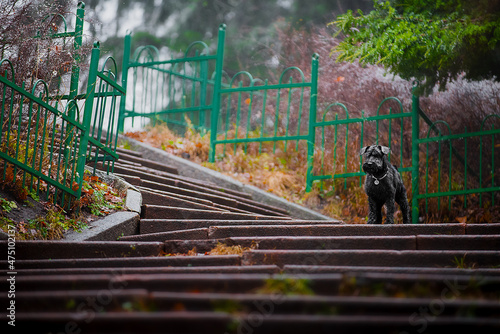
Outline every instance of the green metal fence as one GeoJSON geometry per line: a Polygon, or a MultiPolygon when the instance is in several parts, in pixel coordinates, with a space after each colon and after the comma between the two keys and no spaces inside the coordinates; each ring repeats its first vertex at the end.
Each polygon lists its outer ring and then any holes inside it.
{"type": "Polygon", "coordinates": [[[123,131],[125,119],[130,117],[133,123],[136,117],[148,120],[153,123],[157,120],[162,120],[171,125],[188,126],[189,122],[193,127],[202,131],[210,128],[210,114],[213,108],[213,99],[215,88],[215,83],[220,83],[220,77],[216,77],[223,70],[216,65],[221,65],[223,56],[225,33],[225,25],[220,25],[218,38],[219,44],[215,54],[210,54],[210,48],[203,42],[193,42],[180,58],[171,57],[167,60],[160,60],[162,54],[155,46],[146,46],[137,48],[131,56],[131,34],[125,37],[123,68],[123,87],[128,87],[127,101],[123,100],[120,109],[119,129],[123,131]],[[184,118],[189,117],[189,121],[184,118]]]}
{"type": "Polygon", "coordinates": [[[409,147],[410,139],[404,134],[412,130],[408,121],[413,115],[409,112],[404,112],[402,103],[398,98],[390,97],[383,100],[378,107],[375,116],[366,116],[365,111],[361,111],[360,117],[352,117],[344,103],[334,103],[327,106],[321,116],[321,120],[316,120],[312,126],[315,130],[317,136],[316,147],[319,147],[318,153],[310,158],[314,160],[314,170],[308,173],[306,190],[310,192],[314,181],[321,181],[321,187],[324,180],[344,179],[344,186],[347,187],[347,178],[358,178],[360,186],[362,183],[362,178],[365,174],[362,170],[362,158],[358,153],[362,147],[374,144],[381,144],[390,147],[389,160],[394,152],[400,159],[398,168],[400,172],[411,172],[411,166],[403,166],[409,163],[408,159],[403,159],[405,153],[404,146],[409,147]],[[352,165],[352,156],[357,157],[357,163],[352,165]]]}
{"type": "MultiPolygon", "coordinates": [[[[81,197],[85,164],[90,161],[94,162],[94,168],[99,167],[112,172],[114,162],[118,157],[116,153],[116,146],[118,118],[118,100],[125,95],[125,90],[116,82],[117,70],[113,59],[108,57],[100,71],[98,67],[100,54],[99,44],[95,43],[92,52],[86,94],[78,94],[78,81],[79,73],[78,58],[72,69],[69,95],[50,96],[49,86],[43,80],[37,80],[28,92],[26,83],[16,85],[14,66],[9,60],[3,59],[0,63],[0,180],[17,191],[35,193],[43,196],[66,208],[71,207],[73,200],[81,197]],[[78,99],[84,101],[83,107],[79,107],[78,99]]],[[[75,50],[81,46],[81,37],[83,26],[84,4],[79,2],[75,31],[56,34],[53,38],[75,37],[75,50]]]]}
{"type": "MultiPolygon", "coordinates": [[[[479,131],[459,134],[443,133],[442,122],[432,123],[420,108],[418,96],[412,95],[411,111],[405,111],[400,100],[394,97],[385,98],[374,113],[351,114],[343,103],[333,103],[320,110],[317,106],[319,60],[317,54],[312,57],[309,81],[300,68],[292,67],[285,70],[276,84],[253,78],[249,72],[241,71],[223,83],[223,56],[225,29],[221,25],[216,56],[204,56],[208,52],[159,62],[157,49],[147,47],[137,49],[133,61],[124,61],[124,87],[129,74],[132,70],[134,90],[127,98],[128,109],[122,99],[120,116],[121,124],[126,117],[142,117],[158,120],[160,115],[169,115],[168,121],[172,124],[182,124],[184,117],[190,118],[201,131],[210,131],[210,144],[209,161],[214,162],[218,154],[223,155],[229,151],[236,152],[239,148],[246,152],[252,147],[252,152],[262,153],[264,143],[272,143],[272,151],[276,153],[277,147],[286,152],[291,143],[307,157],[307,192],[315,185],[333,187],[335,180],[343,180],[344,187],[353,180],[361,187],[364,174],[362,170],[362,158],[359,153],[361,147],[377,143],[391,148],[389,158],[403,174],[407,184],[411,178],[411,192],[412,222],[417,224],[423,211],[427,212],[433,200],[441,210],[441,198],[448,197],[448,210],[452,209],[450,197],[463,196],[463,206],[467,208],[468,202],[475,201],[480,206],[491,206],[498,202],[500,183],[498,144],[500,126],[492,121],[500,119],[498,114],[486,117],[479,131]],[[208,60],[215,60],[214,72],[209,80],[203,69],[208,60]],[[461,168],[457,181],[451,175],[457,168],[461,168]],[[431,189],[430,184],[437,185],[437,192],[431,189]],[[192,70],[186,72],[187,63],[192,70]],[[203,111],[204,115],[194,113],[203,111]],[[177,115],[175,120],[170,115],[177,115]]],[[[126,38],[124,59],[129,60],[130,37],[126,38]]]]}
{"type": "Polygon", "coordinates": [[[225,154],[228,144],[232,144],[233,153],[237,150],[237,146],[241,144],[246,154],[249,143],[259,143],[259,152],[262,152],[262,142],[273,142],[273,152],[275,152],[277,142],[284,142],[284,151],[287,150],[288,142],[294,142],[297,150],[300,142],[309,140],[308,118],[310,114],[316,105],[314,101],[317,95],[316,86],[318,71],[318,55],[312,56],[311,78],[308,82],[302,70],[296,67],[291,67],[284,70],[276,84],[270,84],[268,80],[254,79],[249,72],[240,72],[234,75],[227,86],[220,89],[220,96],[215,98],[221,102],[221,107],[214,111],[213,117],[218,121],[212,128],[212,132],[217,133],[217,137],[211,140],[211,147],[209,161],[214,162],[217,145],[223,145],[222,154],[225,154]]]}
{"type": "Polygon", "coordinates": [[[499,171],[500,157],[498,150],[500,146],[500,114],[491,114],[482,120],[479,131],[468,132],[466,127],[463,133],[453,134],[448,123],[444,121],[429,122],[425,135],[417,139],[418,148],[424,158],[423,163],[419,164],[419,176],[424,182],[415,186],[418,191],[413,192],[414,200],[425,204],[420,206],[428,213],[430,206],[434,206],[439,213],[443,210],[451,211],[460,207],[467,208],[473,206],[477,208],[494,206],[500,199],[500,175],[499,171]],[[442,204],[442,197],[447,197],[446,203],[442,204]],[[460,198],[452,203],[452,198],[460,198]]]}
{"type": "Polygon", "coordinates": [[[54,187],[53,200],[63,206],[70,200],[68,196],[79,197],[78,192],[81,186],[81,178],[77,177],[79,170],[77,162],[80,150],[79,139],[84,136],[85,128],[76,120],[68,116],[66,112],[71,108],[78,111],[78,106],[74,101],[70,101],[64,108],[64,112],[59,111],[60,103],[49,100],[49,93],[47,84],[40,80],[36,82],[30,93],[24,89],[25,83],[20,87],[15,84],[15,75],[12,64],[7,60],[3,60],[1,64],[8,64],[9,69],[0,75],[0,90],[2,97],[0,121],[2,125],[0,135],[1,181],[12,184],[19,192],[26,188],[30,192],[34,191],[38,194],[41,190],[45,190],[48,199],[50,187],[54,187]]]}

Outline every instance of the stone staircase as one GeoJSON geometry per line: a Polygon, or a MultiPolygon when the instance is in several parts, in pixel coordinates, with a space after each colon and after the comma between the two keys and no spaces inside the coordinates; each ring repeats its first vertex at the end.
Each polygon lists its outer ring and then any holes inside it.
{"type": "MultiPolygon", "coordinates": [[[[408,225],[348,225],[335,221],[300,220],[289,216],[286,210],[257,202],[244,193],[178,175],[175,169],[141,157],[138,153],[122,150],[114,171],[142,191],[143,205],[138,234],[123,237],[116,241],[89,241],[81,242],[51,241],[39,242],[17,241],[15,286],[16,330],[34,330],[38,333],[359,333],[441,333],[454,330],[498,333],[500,326],[500,224],[468,225],[460,224],[408,225]],[[222,245],[222,249],[240,250],[231,255],[210,255],[212,250],[222,245]]],[[[8,271],[3,269],[2,291],[9,291],[8,271]]],[[[0,305],[8,305],[10,299],[2,293],[0,305]]],[[[7,242],[0,242],[0,250],[7,255],[7,242]]],[[[8,261],[1,260],[4,269],[8,261]]]]}

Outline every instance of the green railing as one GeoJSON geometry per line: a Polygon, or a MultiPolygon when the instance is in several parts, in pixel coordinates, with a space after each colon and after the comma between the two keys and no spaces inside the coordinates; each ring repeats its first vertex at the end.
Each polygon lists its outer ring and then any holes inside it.
{"type": "Polygon", "coordinates": [[[50,100],[47,83],[37,80],[30,93],[24,89],[25,83],[20,87],[15,84],[15,74],[12,64],[7,60],[2,60],[1,64],[7,64],[9,69],[3,72],[0,78],[0,90],[2,98],[0,109],[0,116],[1,126],[0,135],[1,181],[10,184],[19,191],[39,192],[44,189],[48,200],[49,193],[53,194],[53,201],[63,206],[69,203],[70,199],[68,195],[78,198],[82,180],[78,175],[80,171],[77,162],[80,150],[80,139],[85,135],[85,127],[65,113],[71,108],[78,111],[78,107],[75,101],[71,101],[63,108],[64,112],[59,111],[60,102],[50,100]],[[52,192],[49,187],[55,187],[52,192]]]}
{"type": "MultiPolygon", "coordinates": [[[[35,193],[43,196],[66,208],[70,208],[74,199],[81,198],[83,177],[86,162],[94,162],[94,169],[98,167],[112,172],[114,162],[118,157],[116,150],[118,115],[117,107],[118,99],[125,95],[125,90],[116,82],[117,70],[113,58],[108,58],[100,70],[98,69],[100,53],[99,44],[95,43],[92,51],[86,94],[78,94],[79,59],[75,59],[75,64],[72,69],[69,94],[65,95],[50,96],[49,86],[43,80],[37,80],[28,91],[26,84],[16,85],[14,66],[7,58],[0,61],[0,180],[17,191],[35,193]],[[79,107],[78,100],[84,100],[84,107],[79,107]],[[108,69],[110,63],[112,68],[108,69]]],[[[81,35],[83,27],[84,4],[79,2],[75,31],[55,34],[52,38],[75,37],[74,48],[78,49],[81,45],[81,35]]]]}
{"type": "Polygon", "coordinates": [[[222,154],[226,154],[226,146],[232,143],[233,151],[237,150],[238,144],[242,144],[245,154],[249,143],[259,143],[259,152],[262,152],[262,142],[273,142],[273,152],[276,152],[276,143],[284,141],[284,148],[286,152],[289,141],[295,141],[297,150],[301,141],[309,141],[308,119],[312,109],[317,105],[313,101],[317,94],[314,83],[317,81],[318,55],[312,56],[311,80],[307,81],[303,72],[298,67],[291,67],[284,70],[281,75],[277,84],[270,84],[268,80],[255,79],[247,72],[240,72],[234,75],[227,86],[220,89],[220,96],[214,97],[221,102],[221,107],[214,112],[213,117],[217,121],[212,128],[218,136],[212,139],[209,159],[210,163],[215,160],[216,146],[223,144],[222,154]]]}
{"type": "Polygon", "coordinates": [[[358,153],[362,147],[374,144],[382,144],[390,148],[389,161],[393,152],[397,153],[400,160],[399,171],[404,172],[411,172],[411,167],[404,167],[403,157],[405,144],[410,142],[403,134],[411,127],[405,119],[413,117],[411,113],[404,112],[402,103],[397,98],[391,97],[383,100],[378,107],[375,116],[365,116],[365,111],[361,111],[360,117],[351,117],[346,106],[341,103],[335,103],[328,105],[323,113],[320,121],[314,122],[313,126],[321,139],[320,142],[316,142],[316,146],[320,148],[316,156],[310,156],[310,159],[314,159],[315,173],[308,173],[306,191],[310,191],[314,181],[321,181],[339,179],[344,179],[344,187],[347,187],[347,179],[354,177],[359,178],[359,185],[362,185],[362,178],[365,174],[362,170],[362,158],[358,153]],[[388,114],[381,114],[381,110],[385,105],[388,109],[388,114]],[[357,157],[357,161],[354,165],[349,157],[357,157]]]}
{"type": "Polygon", "coordinates": [[[466,209],[471,201],[478,207],[483,207],[484,203],[488,201],[488,206],[494,206],[499,199],[497,194],[500,190],[500,175],[498,167],[500,163],[500,158],[497,151],[500,144],[500,128],[494,128],[499,126],[500,115],[494,114],[486,117],[482,120],[479,131],[467,132],[467,128],[461,134],[452,134],[448,123],[443,121],[431,123],[425,137],[418,139],[421,151],[425,152],[425,189],[420,188],[419,192],[414,194],[417,200],[425,200],[425,213],[429,212],[430,201],[434,200],[433,205],[437,206],[438,211],[445,209],[452,211],[456,205],[452,207],[452,197],[463,196],[460,205],[466,209]],[[448,197],[447,205],[443,208],[440,201],[444,197],[448,197]],[[438,136],[431,136],[432,132],[436,132],[438,136]],[[490,193],[486,199],[485,193],[490,193]]]}
{"type": "Polygon", "coordinates": [[[221,82],[217,75],[222,69],[217,69],[217,64],[221,65],[223,56],[225,33],[225,25],[221,25],[219,29],[219,46],[215,54],[211,54],[208,46],[202,42],[195,42],[188,46],[182,57],[165,60],[159,60],[162,54],[155,46],[146,46],[137,48],[131,58],[131,34],[125,37],[123,68],[123,87],[128,87],[129,94],[126,101],[122,101],[120,108],[119,130],[123,131],[126,118],[131,118],[133,126],[136,116],[154,123],[157,120],[162,120],[171,125],[178,125],[184,127],[189,124],[201,131],[210,129],[210,114],[213,108],[214,82],[221,82]],[[189,118],[188,122],[185,117],[189,118]]]}
{"type": "MultiPolygon", "coordinates": [[[[253,77],[249,72],[241,71],[223,83],[223,59],[225,31],[223,24],[220,29],[216,56],[208,56],[206,51],[188,58],[187,52],[184,57],[158,62],[158,50],[150,47],[139,48],[130,62],[130,36],[125,40],[124,87],[132,70],[134,89],[127,98],[127,109],[123,99],[120,114],[120,125],[128,117],[142,117],[155,120],[167,115],[163,119],[172,124],[184,124],[184,118],[189,118],[200,131],[210,131],[210,144],[209,161],[214,162],[218,154],[223,155],[230,150],[234,153],[240,148],[246,153],[252,145],[252,152],[263,153],[263,143],[272,143],[272,151],[276,152],[278,142],[280,150],[287,152],[290,142],[307,157],[307,192],[315,185],[333,187],[335,180],[341,179],[345,188],[351,178],[361,187],[364,174],[362,170],[362,158],[359,154],[361,147],[376,143],[390,147],[392,155],[408,184],[411,175],[411,191],[412,223],[418,223],[420,212],[428,210],[430,201],[437,200],[437,207],[441,210],[441,197],[448,197],[448,209],[452,209],[450,197],[463,196],[463,206],[467,208],[468,198],[483,206],[498,203],[500,176],[497,170],[499,165],[498,140],[500,130],[492,121],[500,118],[498,114],[486,117],[480,131],[453,135],[444,135],[439,127],[443,122],[432,123],[419,107],[419,97],[413,94],[411,111],[405,111],[399,99],[392,97],[384,99],[373,114],[351,115],[344,104],[334,102],[317,113],[318,55],[313,55],[309,82],[300,68],[291,67],[283,71],[276,85],[253,77]],[[205,70],[209,61],[215,61],[214,71],[210,78],[205,70]],[[421,119],[429,126],[426,138],[421,133],[421,119]],[[463,168],[457,175],[464,181],[452,179],[452,169],[463,168]],[[431,189],[433,175],[437,175],[437,192],[431,189]],[[479,149],[470,151],[471,145],[479,149]],[[434,150],[428,146],[439,145],[434,150]]],[[[204,51],[208,49],[204,43],[197,42],[192,45],[203,45],[204,51]]]]}

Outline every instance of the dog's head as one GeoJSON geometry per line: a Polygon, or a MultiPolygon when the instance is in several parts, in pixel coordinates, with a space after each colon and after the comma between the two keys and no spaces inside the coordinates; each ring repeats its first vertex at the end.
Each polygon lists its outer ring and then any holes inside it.
{"type": "Polygon", "coordinates": [[[360,152],[360,155],[364,155],[365,160],[362,166],[364,172],[368,174],[375,175],[383,173],[387,170],[387,160],[386,155],[390,152],[389,148],[385,146],[375,145],[370,145],[372,146],[363,147],[360,152]]]}

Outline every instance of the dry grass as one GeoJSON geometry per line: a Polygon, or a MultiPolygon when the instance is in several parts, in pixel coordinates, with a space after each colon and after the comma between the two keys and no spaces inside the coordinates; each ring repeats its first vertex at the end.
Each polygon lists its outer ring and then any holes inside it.
{"type": "Polygon", "coordinates": [[[219,242],[212,250],[206,253],[206,255],[241,255],[246,251],[250,250],[253,248],[247,247],[243,247],[239,245],[230,246],[219,242]]]}
{"type": "Polygon", "coordinates": [[[198,252],[197,248],[195,247],[185,253],[181,253],[165,254],[168,256],[189,256],[210,255],[214,256],[221,255],[237,255],[241,256],[244,252],[255,248],[255,246],[248,247],[244,247],[240,245],[227,245],[223,243],[218,242],[216,246],[209,251],[202,253],[198,252]]]}

